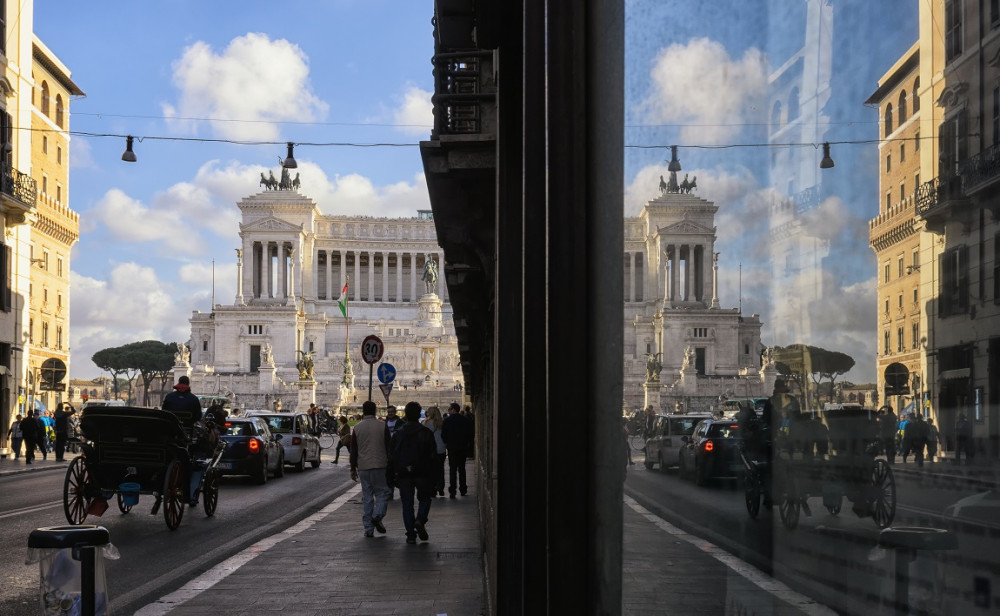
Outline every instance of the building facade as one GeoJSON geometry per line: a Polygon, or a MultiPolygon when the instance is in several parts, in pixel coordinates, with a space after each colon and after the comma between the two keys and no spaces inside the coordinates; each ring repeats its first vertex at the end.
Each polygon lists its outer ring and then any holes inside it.
{"type": "Polygon", "coordinates": [[[920,4],[919,62],[921,124],[938,137],[923,144],[920,158],[922,181],[917,194],[917,215],[923,227],[920,243],[920,280],[924,317],[928,324],[923,362],[926,394],[950,447],[955,443],[954,425],[959,415],[965,415],[973,424],[975,443],[981,454],[1000,455],[1000,165],[1000,85],[1000,7],[995,3],[954,0],[936,0],[920,4]]]}
{"type": "Polygon", "coordinates": [[[62,363],[68,376],[70,366],[70,257],[72,248],[79,238],[79,215],[69,207],[70,100],[84,94],[72,80],[68,68],[36,37],[33,43],[33,71],[32,156],[31,175],[35,179],[38,192],[35,216],[31,219],[31,241],[29,247],[30,279],[28,291],[27,360],[23,387],[30,404],[32,398],[51,410],[67,396],[66,390],[51,389],[43,377],[42,366],[48,360],[53,358],[62,363]]]}
{"type": "Polygon", "coordinates": [[[921,340],[926,336],[926,325],[922,316],[923,301],[920,295],[920,227],[916,215],[916,194],[920,182],[921,119],[919,63],[920,59],[919,46],[914,44],[879,81],[879,87],[865,103],[878,108],[880,118],[879,173],[880,182],[878,215],[869,221],[869,240],[878,264],[877,293],[879,343],[876,364],[876,376],[881,399],[898,411],[912,412],[923,408],[921,393],[923,381],[921,340]],[[905,380],[905,387],[895,388],[899,379],[905,380]],[[887,370],[893,387],[886,388],[887,370]]]}
{"type": "Polygon", "coordinates": [[[679,184],[674,173],[670,183],[662,183],[659,196],[647,202],[637,218],[625,218],[624,229],[625,256],[624,261],[625,320],[624,327],[624,405],[632,410],[652,404],[657,411],[694,410],[714,410],[722,397],[769,395],[771,386],[761,374],[761,322],[758,315],[743,316],[738,309],[722,308],[718,292],[718,273],[714,219],[718,206],[691,193],[686,176],[679,184]]]}
{"type": "Polygon", "coordinates": [[[369,372],[360,355],[361,342],[371,334],[381,338],[386,349],[381,361],[397,368],[393,392],[407,391],[406,398],[439,404],[460,398],[463,381],[456,338],[444,277],[447,273],[430,212],[419,212],[418,217],[393,219],[322,214],[316,202],[294,189],[277,189],[250,196],[237,203],[242,215],[237,263],[237,294],[232,303],[214,305],[211,313],[195,312],[191,319],[190,357],[178,357],[175,374],[189,374],[196,393],[226,395],[243,408],[271,408],[280,399],[284,409],[297,407],[303,387],[312,388],[314,400],[321,405],[335,407],[367,399],[369,372]],[[344,315],[339,301],[345,285],[347,290],[344,315]],[[312,366],[306,379],[303,369],[307,357],[312,366]],[[434,269],[433,280],[424,274],[434,269]]]}
{"type": "Polygon", "coordinates": [[[8,453],[7,429],[16,414],[33,405],[36,380],[35,366],[49,357],[69,358],[68,337],[69,267],[70,249],[78,233],[78,216],[68,207],[69,106],[71,97],[84,94],[72,81],[68,68],[33,34],[34,6],[30,0],[21,3],[0,2],[0,122],[0,220],[4,234],[0,238],[0,276],[4,283],[0,299],[0,426],[0,456],[8,453]],[[41,320],[33,323],[33,314],[45,314],[49,345],[38,345],[41,320]],[[62,330],[62,349],[55,348],[60,325],[62,330]],[[50,300],[43,310],[44,288],[49,289],[50,300]],[[65,303],[62,312],[56,310],[60,293],[65,303]],[[49,270],[42,268],[47,251],[49,270]],[[60,255],[62,259],[62,274],[58,273],[60,255]]]}

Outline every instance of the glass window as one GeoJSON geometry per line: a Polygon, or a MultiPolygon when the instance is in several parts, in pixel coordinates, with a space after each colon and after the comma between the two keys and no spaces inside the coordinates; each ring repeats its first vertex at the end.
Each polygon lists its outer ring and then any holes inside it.
{"type": "Polygon", "coordinates": [[[887,137],[893,132],[893,108],[891,103],[886,105],[884,116],[884,136],[887,137]]]}
{"type": "Polygon", "coordinates": [[[963,48],[962,35],[963,37],[962,29],[963,13],[962,0],[945,0],[945,40],[946,62],[950,62],[955,58],[962,54],[963,48]]]}
{"type": "Polygon", "coordinates": [[[900,92],[898,103],[898,121],[900,126],[906,121],[907,115],[907,94],[905,90],[900,92]]]}

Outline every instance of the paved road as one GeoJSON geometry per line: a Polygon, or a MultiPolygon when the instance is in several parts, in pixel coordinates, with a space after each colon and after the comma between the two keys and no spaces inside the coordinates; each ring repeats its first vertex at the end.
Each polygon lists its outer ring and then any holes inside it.
{"type": "MultiPolygon", "coordinates": [[[[879,530],[870,518],[858,518],[851,510],[851,502],[844,499],[840,515],[829,515],[819,496],[808,500],[813,516],[801,518],[799,527],[792,532],[783,527],[776,509],[772,512],[762,509],[758,520],[748,518],[741,481],[717,481],[702,489],[672,473],[650,472],[637,463],[629,473],[625,493],[651,511],[691,533],[704,537],[804,594],[842,613],[878,613],[887,607],[878,603],[893,597],[892,574],[893,554],[878,548],[879,530]]],[[[972,512],[964,519],[945,515],[945,508],[963,498],[984,492],[983,487],[960,482],[946,475],[948,467],[941,467],[939,473],[902,471],[896,473],[898,504],[894,527],[911,526],[949,529],[958,536],[960,550],[931,554],[923,553],[911,569],[911,594],[916,604],[933,609],[936,601],[951,608],[971,608],[972,594],[960,590],[973,588],[977,578],[987,578],[995,588],[1000,582],[1000,569],[995,556],[1000,548],[1000,515],[976,520],[982,513],[972,512]]]]}
{"type": "MultiPolygon", "coordinates": [[[[148,514],[153,498],[145,495],[128,515],[120,515],[114,502],[101,518],[88,518],[85,522],[105,525],[122,557],[116,561],[107,561],[107,571],[115,613],[131,614],[139,607],[179,587],[205,570],[251,544],[316,512],[352,485],[346,465],[334,466],[325,461],[321,468],[295,473],[288,467],[284,478],[271,480],[264,486],[256,486],[247,478],[225,478],[221,487],[218,509],[214,517],[208,519],[201,508],[187,509],[180,527],[175,531],[168,531],[161,512],[155,516],[148,514]]],[[[27,535],[36,527],[66,524],[62,506],[64,473],[61,469],[0,477],[0,557],[0,614],[7,616],[37,614],[38,566],[24,565],[27,535]]],[[[310,540],[322,541],[327,538],[317,537],[310,540]]]]}

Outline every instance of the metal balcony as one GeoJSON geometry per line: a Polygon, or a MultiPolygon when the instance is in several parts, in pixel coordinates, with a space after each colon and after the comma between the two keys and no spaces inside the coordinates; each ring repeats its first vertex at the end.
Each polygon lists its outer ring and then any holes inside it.
{"type": "Polygon", "coordinates": [[[8,163],[1,163],[0,168],[0,205],[4,213],[9,213],[19,222],[24,222],[26,214],[36,208],[37,192],[37,184],[35,179],[15,169],[8,163]]]}

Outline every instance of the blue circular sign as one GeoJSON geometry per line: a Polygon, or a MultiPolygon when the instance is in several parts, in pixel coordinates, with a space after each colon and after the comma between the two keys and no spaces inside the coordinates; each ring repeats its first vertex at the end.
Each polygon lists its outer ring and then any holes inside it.
{"type": "Polygon", "coordinates": [[[396,370],[392,364],[384,363],[377,368],[377,375],[380,382],[387,384],[394,381],[396,374],[396,370]]]}

